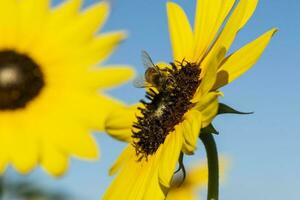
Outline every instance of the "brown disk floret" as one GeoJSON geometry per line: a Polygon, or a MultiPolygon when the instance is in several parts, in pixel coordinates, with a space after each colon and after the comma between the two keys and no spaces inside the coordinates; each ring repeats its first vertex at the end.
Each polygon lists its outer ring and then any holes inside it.
{"type": "Polygon", "coordinates": [[[7,50],[3,51],[0,51],[0,110],[14,110],[23,108],[33,99],[40,93],[45,84],[43,74],[38,64],[34,61],[27,55],[18,53],[12,50],[7,50]]]}
{"type": "Polygon", "coordinates": [[[169,133],[173,131],[175,126],[181,122],[182,122],[184,114],[190,109],[192,105],[191,101],[200,83],[199,77],[201,72],[199,65],[185,61],[181,61],[178,68],[174,63],[170,63],[173,67],[169,72],[169,77],[173,81],[167,81],[167,84],[162,87],[161,91],[157,92],[151,89],[147,92],[146,97],[149,101],[140,100],[144,107],[139,108],[143,116],[144,117],[137,117],[137,122],[133,125],[137,130],[133,132],[134,144],[137,154],[141,159],[153,154],[157,151],[160,145],[164,143],[165,139],[169,133]]]}

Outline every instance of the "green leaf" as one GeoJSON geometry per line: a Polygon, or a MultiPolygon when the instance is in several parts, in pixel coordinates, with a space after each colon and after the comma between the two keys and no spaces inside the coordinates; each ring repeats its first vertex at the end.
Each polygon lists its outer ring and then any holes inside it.
{"type": "Polygon", "coordinates": [[[204,133],[210,134],[214,134],[218,135],[219,133],[212,124],[210,124],[206,127],[201,129],[201,132],[204,133]]]}
{"type": "Polygon", "coordinates": [[[252,114],[255,112],[242,112],[238,111],[227,105],[222,103],[219,103],[218,113],[217,113],[218,115],[223,114],[238,114],[243,115],[252,114]]]}

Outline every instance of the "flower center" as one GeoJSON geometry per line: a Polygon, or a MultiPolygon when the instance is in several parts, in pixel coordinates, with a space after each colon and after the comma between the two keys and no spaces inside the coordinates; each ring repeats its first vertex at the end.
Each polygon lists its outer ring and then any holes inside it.
{"type": "Polygon", "coordinates": [[[174,63],[171,63],[172,69],[168,70],[168,76],[164,78],[166,79],[165,84],[161,86],[159,92],[157,92],[151,89],[147,92],[146,97],[149,101],[148,102],[141,100],[144,106],[139,108],[144,117],[137,117],[137,122],[132,126],[138,130],[133,132],[134,144],[137,154],[141,159],[155,153],[158,149],[160,145],[164,143],[165,139],[170,132],[174,131],[174,127],[181,122],[182,122],[184,114],[192,107],[191,99],[192,99],[201,81],[199,78],[201,71],[199,65],[185,61],[181,61],[178,68],[174,63]]]}
{"type": "Polygon", "coordinates": [[[33,99],[39,94],[45,83],[44,82],[43,75],[38,64],[36,63],[29,57],[27,55],[18,53],[12,50],[5,50],[0,52],[0,110],[14,110],[24,108],[28,102],[29,102],[33,99]]]}

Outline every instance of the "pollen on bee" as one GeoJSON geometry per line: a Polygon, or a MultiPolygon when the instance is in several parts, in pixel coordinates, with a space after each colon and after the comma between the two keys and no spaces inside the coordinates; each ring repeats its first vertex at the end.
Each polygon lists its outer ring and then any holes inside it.
{"type": "Polygon", "coordinates": [[[166,106],[164,105],[159,105],[157,109],[154,114],[155,114],[156,117],[161,117],[163,115],[164,111],[166,108],[166,106]]]}

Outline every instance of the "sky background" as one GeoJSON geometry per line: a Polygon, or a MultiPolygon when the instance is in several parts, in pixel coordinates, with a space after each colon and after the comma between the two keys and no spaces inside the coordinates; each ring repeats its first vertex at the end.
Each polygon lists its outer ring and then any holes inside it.
{"type": "MultiPolygon", "coordinates": [[[[243,76],[228,86],[221,89],[225,96],[220,100],[242,111],[254,111],[254,115],[240,116],[226,116],[218,117],[215,121],[215,125],[221,134],[216,139],[220,153],[231,158],[231,166],[226,176],[226,181],[221,188],[220,199],[241,200],[279,200],[283,199],[298,200],[300,191],[300,161],[299,157],[300,149],[299,143],[300,139],[300,92],[299,88],[300,72],[299,60],[300,52],[300,23],[299,0],[261,0],[254,15],[245,28],[241,31],[234,44],[232,50],[236,49],[247,43],[272,27],[278,27],[280,30],[272,40],[266,51],[256,66],[243,76]]],[[[126,29],[129,33],[129,37],[106,63],[111,64],[129,64],[135,67],[138,72],[143,73],[140,56],[141,50],[147,50],[155,61],[171,61],[171,52],[168,34],[165,6],[166,0],[113,0],[112,13],[103,31],[126,29]]],[[[107,171],[125,145],[115,141],[101,133],[95,134],[101,150],[101,159],[93,163],[80,161],[73,159],[69,171],[66,176],[58,180],[49,177],[41,169],[26,177],[20,177],[11,169],[5,176],[10,177],[16,177],[27,180],[34,180],[52,189],[63,189],[83,200],[96,200],[100,198],[112,179],[107,176],[107,171]]],[[[143,90],[134,88],[131,83],[109,91],[111,95],[128,103],[134,103],[144,96],[143,90]]],[[[193,18],[195,4],[194,0],[187,1],[181,0],[176,2],[183,6],[191,19],[193,18]]],[[[204,158],[204,150],[200,143],[195,157],[186,159],[187,163],[191,164],[204,158]]],[[[92,4],[96,0],[85,0],[85,6],[92,4]]],[[[52,4],[56,5],[61,0],[54,0],[52,4]]]]}

